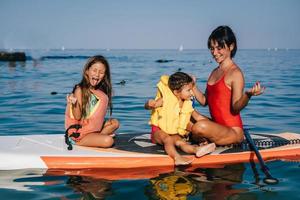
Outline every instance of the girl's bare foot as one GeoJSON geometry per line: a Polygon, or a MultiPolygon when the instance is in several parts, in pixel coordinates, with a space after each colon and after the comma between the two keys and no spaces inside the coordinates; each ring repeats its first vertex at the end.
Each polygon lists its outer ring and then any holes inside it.
{"type": "Polygon", "coordinates": [[[209,144],[208,144],[197,147],[196,156],[197,157],[201,157],[214,151],[216,147],[215,143],[211,143],[209,144]]]}
{"type": "Polygon", "coordinates": [[[181,165],[188,165],[192,163],[194,159],[191,159],[180,156],[179,156],[175,158],[174,161],[176,166],[181,165]]]}
{"type": "Polygon", "coordinates": [[[112,134],[108,134],[109,136],[114,137],[117,135],[114,133],[110,133],[112,134]]]}

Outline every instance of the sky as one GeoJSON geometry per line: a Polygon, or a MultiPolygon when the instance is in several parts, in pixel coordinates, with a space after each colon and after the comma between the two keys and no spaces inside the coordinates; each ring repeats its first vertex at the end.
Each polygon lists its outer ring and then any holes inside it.
{"type": "Polygon", "coordinates": [[[175,49],[182,45],[186,49],[202,49],[207,48],[207,40],[211,32],[220,25],[229,25],[236,34],[239,48],[246,49],[277,48],[300,49],[300,0],[22,0],[0,0],[0,49],[53,49],[57,48],[74,49],[175,49]]]}

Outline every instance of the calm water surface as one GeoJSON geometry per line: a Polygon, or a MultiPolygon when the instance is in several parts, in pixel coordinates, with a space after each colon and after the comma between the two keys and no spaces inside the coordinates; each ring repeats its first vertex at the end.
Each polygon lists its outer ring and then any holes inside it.
{"type": "MultiPolygon", "coordinates": [[[[181,52],[174,50],[113,50],[109,51],[99,50],[25,50],[29,59],[25,62],[18,62],[14,63],[0,62],[0,135],[55,134],[63,134],[65,95],[71,91],[74,84],[80,81],[83,66],[89,56],[101,54],[107,57],[111,65],[112,77],[114,92],[114,107],[113,116],[121,122],[119,133],[129,133],[144,132],[149,130],[147,123],[150,113],[143,108],[144,102],[155,95],[155,85],[161,74],[170,74],[178,70],[194,74],[201,89],[205,89],[205,82],[210,72],[216,65],[207,50],[185,50],[181,52]],[[167,63],[156,63],[158,59],[173,60],[167,63]],[[121,80],[126,84],[120,84],[121,80]]],[[[1,199],[130,199],[270,199],[287,199],[300,199],[299,189],[300,171],[299,163],[293,162],[274,161],[267,162],[272,174],[281,182],[277,185],[265,185],[261,179],[264,177],[258,168],[248,163],[228,166],[222,168],[186,169],[179,168],[174,171],[162,171],[160,175],[144,179],[135,179],[109,180],[101,175],[101,172],[95,172],[88,176],[74,176],[59,175],[41,170],[0,171],[0,193],[1,199]]],[[[278,133],[286,131],[300,133],[300,50],[280,50],[276,51],[258,50],[240,50],[237,54],[235,60],[245,73],[246,88],[250,87],[255,81],[260,80],[267,88],[262,96],[254,97],[242,113],[245,125],[253,132],[261,132],[278,133]]],[[[208,115],[208,107],[196,107],[202,113],[208,115]]]]}

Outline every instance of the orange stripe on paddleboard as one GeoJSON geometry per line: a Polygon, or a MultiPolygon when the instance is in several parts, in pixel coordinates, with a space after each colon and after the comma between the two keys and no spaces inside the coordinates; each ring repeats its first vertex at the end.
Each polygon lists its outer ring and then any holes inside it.
{"type": "Polygon", "coordinates": [[[173,161],[169,156],[161,157],[52,157],[46,156],[41,158],[49,168],[71,169],[90,168],[114,168],[118,169],[125,168],[144,167],[165,166],[169,166],[174,165],[173,161]]]}
{"type": "MultiPolygon", "coordinates": [[[[252,161],[257,162],[258,160],[254,152],[243,152],[239,153],[226,154],[214,155],[208,155],[201,158],[196,159],[193,163],[194,165],[209,164],[207,165],[214,164],[229,164],[246,162],[250,162],[252,161]]],[[[300,150],[299,148],[297,149],[289,149],[283,150],[283,149],[275,151],[273,150],[260,150],[260,153],[264,160],[267,161],[280,159],[284,159],[286,157],[291,156],[296,157],[300,157],[300,150]]]]}
{"type": "MultiPolygon", "coordinates": [[[[43,156],[41,158],[50,169],[70,169],[93,168],[104,168],[119,169],[145,167],[155,167],[170,166],[175,165],[173,161],[170,157],[166,156],[152,157],[75,157],[43,156]]],[[[192,165],[201,165],[228,164],[246,162],[254,161],[257,162],[257,158],[254,152],[242,152],[240,153],[225,154],[211,155],[207,155],[201,158],[197,158],[193,161],[192,165]]],[[[300,156],[300,149],[289,149],[285,150],[281,149],[282,150],[274,151],[264,150],[260,151],[262,156],[265,161],[279,159],[284,158],[290,156],[300,156]]],[[[193,155],[185,156],[186,157],[193,158],[193,155]]]]}

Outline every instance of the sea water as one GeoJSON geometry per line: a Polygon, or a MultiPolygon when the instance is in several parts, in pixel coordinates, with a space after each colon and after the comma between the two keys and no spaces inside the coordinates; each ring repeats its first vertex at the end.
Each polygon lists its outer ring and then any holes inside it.
{"type": "MultiPolygon", "coordinates": [[[[73,86],[81,80],[83,67],[88,57],[99,54],[104,55],[110,62],[113,87],[113,117],[120,121],[121,126],[117,133],[132,133],[149,132],[149,112],[143,107],[146,100],[155,96],[155,85],[161,75],[181,71],[192,74],[197,78],[198,87],[204,91],[206,81],[210,73],[216,65],[208,50],[186,50],[182,51],[174,50],[25,50],[27,57],[27,62],[0,62],[0,135],[57,134],[64,134],[64,113],[66,102],[66,94],[71,92],[73,86]],[[166,60],[170,62],[155,62],[158,60],[166,60]]],[[[299,189],[300,171],[299,163],[295,162],[272,161],[267,163],[273,176],[280,180],[278,185],[267,185],[261,180],[265,176],[260,172],[260,167],[249,163],[232,165],[219,168],[199,168],[189,172],[180,167],[169,173],[163,173],[156,177],[141,179],[110,180],[99,178],[97,174],[89,176],[45,175],[45,170],[30,170],[0,171],[0,199],[126,199],[243,199],[300,199],[299,189]]],[[[300,133],[300,50],[284,50],[239,50],[235,58],[236,63],[241,67],[245,76],[245,86],[248,90],[257,80],[267,88],[262,96],[253,97],[246,108],[241,112],[245,126],[252,132],[278,133],[286,131],[300,133]]],[[[196,105],[196,109],[204,115],[209,115],[207,107],[196,105]]]]}

